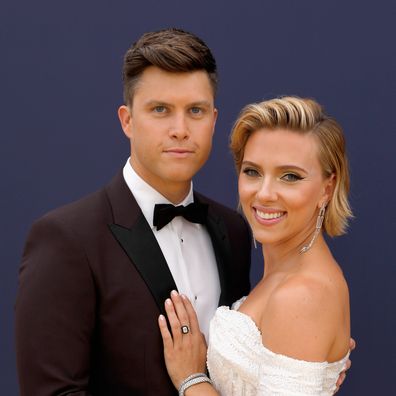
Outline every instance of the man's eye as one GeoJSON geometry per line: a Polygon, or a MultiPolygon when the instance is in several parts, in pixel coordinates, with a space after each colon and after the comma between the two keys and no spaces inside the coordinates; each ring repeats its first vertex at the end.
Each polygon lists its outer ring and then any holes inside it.
{"type": "Polygon", "coordinates": [[[259,176],[259,175],[258,171],[252,168],[245,168],[241,171],[248,176],[253,177],[259,176]]]}
{"type": "Polygon", "coordinates": [[[190,111],[195,115],[197,115],[202,114],[203,110],[201,108],[197,107],[192,107],[190,111]]]}
{"type": "Polygon", "coordinates": [[[283,180],[289,182],[295,182],[302,179],[302,177],[296,174],[292,173],[287,173],[280,178],[283,180]]]}
{"type": "Polygon", "coordinates": [[[164,106],[157,106],[153,108],[154,112],[158,113],[162,113],[166,112],[166,107],[164,106]]]}

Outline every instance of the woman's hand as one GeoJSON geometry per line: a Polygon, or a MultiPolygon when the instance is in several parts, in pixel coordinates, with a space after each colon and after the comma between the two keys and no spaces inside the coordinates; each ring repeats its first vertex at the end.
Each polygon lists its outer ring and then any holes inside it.
{"type": "Polygon", "coordinates": [[[179,295],[176,291],[172,291],[171,298],[165,301],[165,308],[171,328],[171,333],[169,330],[164,316],[161,314],[158,321],[164,345],[164,354],[166,366],[170,377],[176,388],[179,389],[181,382],[193,373],[206,373],[206,354],[207,348],[204,336],[200,330],[197,318],[195,311],[187,297],[183,295],[179,295]],[[182,332],[182,326],[185,333],[182,332]]]}

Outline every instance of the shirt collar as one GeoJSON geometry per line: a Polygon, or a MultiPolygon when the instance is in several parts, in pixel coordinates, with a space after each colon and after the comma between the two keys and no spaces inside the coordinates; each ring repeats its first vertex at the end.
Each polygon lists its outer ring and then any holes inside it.
{"type": "MultiPolygon", "coordinates": [[[[133,168],[130,163],[130,159],[129,157],[123,169],[123,175],[126,183],[135,198],[147,221],[152,228],[156,228],[153,225],[153,213],[155,204],[173,204],[171,202],[140,177],[133,168]]],[[[193,183],[191,182],[189,193],[187,195],[178,205],[186,206],[194,201],[193,192],[193,183]]]]}

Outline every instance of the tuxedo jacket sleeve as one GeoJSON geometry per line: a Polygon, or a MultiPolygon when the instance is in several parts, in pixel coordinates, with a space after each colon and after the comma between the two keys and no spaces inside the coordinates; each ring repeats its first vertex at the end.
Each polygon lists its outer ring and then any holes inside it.
{"type": "MultiPolygon", "coordinates": [[[[106,188],[74,203],[49,213],[34,224],[26,242],[19,277],[19,286],[16,305],[16,349],[21,396],[51,396],[55,395],[92,396],[154,395],[169,396],[177,394],[167,374],[163,358],[163,347],[157,323],[158,316],[163,309],[163,301],[175,285],[162,253],[133,196],[126,185],[120,172],[106,188]]],[[[222,290],[220,304],[229,304],[249,292],[250,237],[245,221],[233,211],[196,193],[196,199],[209,204],[209,217],[207,226],[217,259],[222,290]]]]}

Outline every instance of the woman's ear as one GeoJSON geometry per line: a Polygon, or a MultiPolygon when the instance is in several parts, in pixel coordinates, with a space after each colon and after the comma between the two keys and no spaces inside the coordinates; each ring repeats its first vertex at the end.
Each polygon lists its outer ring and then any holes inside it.
{"type": "Polygon", "coordinates": [[[336,183],[336,176],[333,172],[324,182],[323,193],[322,199],[319,202],[318,206],[319,208],[323,206],[323,204],[327,205],[328,203],[332,198],[334,191],[336,183]]]}

